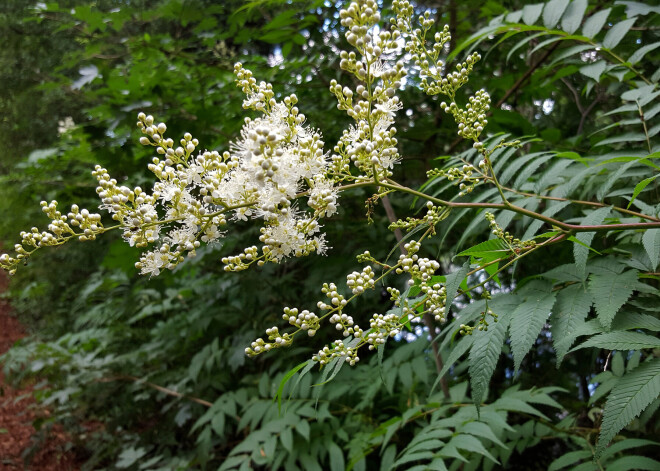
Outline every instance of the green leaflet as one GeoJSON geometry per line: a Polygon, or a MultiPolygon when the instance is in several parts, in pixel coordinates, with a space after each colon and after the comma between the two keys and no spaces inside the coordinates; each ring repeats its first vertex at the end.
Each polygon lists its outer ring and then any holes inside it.
{"type": "MultiPolygon", "coordinates": [[[[586,263],[590,246],[596,232],[581,232],[575,236],[578,240],[587,246],[587,247],[577,244],[573,245],[573,250],[578,274],[583,280],[586,275],[586,263]]],[[[594,225],[601,224],[610,212],[610,207],[603,207],[589,213],[587,215],[582,222],[583,225],[594,225]]]]}
{"type": "Polygon", "coordinates": [[[608,464],[607,469],[609,471],[628,471],[632,470],[639,471],[645,470],[652,471],[657,471],[660,467],[660,462],[648,457],[632,455],[634,456],[624,456],[608,464]]]}
{"type": "Polygon", "coordinates": [[[540,3],[538,4],[530,5],[526,5],[522,11],[522,18],[524,23],[528,25],[532,25],[537,21],[541,14],[543,10],[544,4],[540,3]]]}
{"type": "Polygon", "coordinates": [[[545,6],[543,10],[543,22],[545,27],[550,29],[554,29],[558,25],[559,21],[567,6],[568,6],[569,0],[550,0],[545,6]]]}
{"type": "Polygon", "coordinates": [[[470,266],[469,262],[466,262],[460,269],[450,274],[446,275],[446,297],[447,295],[445,306],[446,312],[448,312],[452,305],[459,287],[464,278],[466,277],[468,272],[469,272],[470,266]]]}
{"type": "Polygon", "coordinates": [[[613,331],[600,334],[593,337],[571,350],[574,351],[585,348],[592,347],[601,348],[609,350],[637,350],[651,348],[660,348],[660,341],[657,337],[637,332],[621,331],[613,331]]]}
{"type": "Polygon", "coordinates": [[[330,459],[330,471],[341,471],[345,469],[345,462],[344,455],[340,447],[334,442],[330,442],[327,447],[330,459]]]}
{"type": "Polygon", "coordinates": [[[443,367],[441,371],[439,372],[437,377],[429,394],[432,394],[441,379],[453,365],[457,362],[459,358],[469,350],[472,345],[474,340],[474,335],[468,336],[462,338],[454,347],[447,358],[445,359],[443,367]]]}
{"type": "Polygon", "coordinates": [[[498,460],[492,456],[480,441],[475,437],[471,435],[463,434],[459,434],[454,436],[448,444],[448,446],[453,446],[457,448],[480,454],[499,464],[498,460]]]}
{"type": "Polygon", "coordinates": [[[600,456],[614,436],[626,426],[660,395],[660,358],[655,358],[642,364],[621,378],[610,394],[604,409],[601,430],[596,450],[596,457],[600,456]]]}
{"type": "Polygon", "coordinates": [[[596,82],[599,82],[600,77],[607,67],[607,63],[603,60],[598,61],[581,67],[580,69],[580,73],[592,79],[596,82]]]}
{"type": "Polygon", "coordinates": [[[286,373],[282,379],[278,388],[274,401],[277,401],[278,407],[278,411],[281,411],[281,407],[282,395],[284,388],[286,384],[299,370],[304,368],[303,373],[299,376],[299,380],[308,372],[309,372],[315,363],[311,359],[299,364],[286,373]]]}
{"type": "Polygon", "coordinates": [[[557,361],[557,366],[559,366],[571,345],[573,340],[577,337],[576,330],[578,326],[582,324],[589,313],[592,303],[592,299],[591,295],[582,284],[574,284],[560,291],[557,295],[557,301],[554,307],[550,323],[553,342],[556,351],[557,361]]]}
{"type": "Polygon", "coordinates": [[[629,18],[631,19],[624,20],[614,24],[612,28],[608,32],[605,37],[603,41],[603,46],[608,49],[612,49],[616,47],[630,29],[637,19],[638,18],[629,18]]]}
{"type": "Polygon", "coordinates": [[[660,229],[648,229],[644,234],[642,238],[642,242],[651,262],[651,264],[654,270],[656,269],[660,260],[660,229]]]}
{"type": "Polygon", "coordinates": [[[601,454],[600,459],[604,461],[619,452],[633,448],[652,445],[660,445],[660,443],[649,440],[643,439],[628,438],[628,439],[615,443],[610,446],[601,454]]]}
{"type": "Polygon", "coordinates": [[[615,315],[632,294],[634,287],[638,282],[637,276],[638,270],[629,270],[618,275],[610,274],[591,274],[589,281],[589,290],[592,294],[599,321],[604,327],[609,329],[615,315]]]}
{"type": "Polygon", "coordinates": [[[656,332],[660,332],[660,319],[651,315],[632,312],[620,311],[615,317],[611,325],[612,330],[621,330],[644,329],[656,332]]]}
{"type": "Polygon", "coordinates": [[[561,26],[563,30],[572,35],[579,27],[581,23],[588,4],[587,0],[573,0],[568,6],[561,22],[561,26]]]}
{"type": "Polygon", "coordinates": [[[545,293],[541,291],[536,291],[532,294],[527,296],[524,303],[518,306],[511,316],[510,332],[515,371],[518,371],[525,356],[534,344],[555,302],[555,293],[545,293]]]}
{"type": "Polygon", "coordinates": [[[631,208],[630,207],[637,197],[646,187],[647,186],[657,178],[660,174],[659,174],[652,177],[650,177],[641,181],[635,186],[632,197],[628,205],[627,204],[627,208],[631,208]]]}
{"type": "Polygon", "coordinates": [[[492,324],[487,331],[476,331],[472,334],[475,338],[469,356],[469,371],[472,393],[472,398],[478,410],[481,403],[485,398],[485,393],[501,352],[510,318],[508,315],[500,315],[498,322],[492,324]]]}
{"type": "Polygon", "coordinates": [[[656,42],[651,44],[646,45],[637,50],[629,57],[627,62],[631,63],[631,65],[634,65],[642,60],[642,59],[648,52],[652,51],[660,46],[660,42],[656,42]]]}
{"type": "Polygon", "coordinates": [[[547,471],[556,471],[560,469],[564,468],[577,462],[581,460],[590,459],[592,458],[592,453],[588,450],[579,450],[564,454],[564,455],[553,461],[547,471]]]}
{"type": "Polygon", "coordinates": [[[582,31],[585,37],[592,38],[598,34],[604,25],[611,10],[610,7],[606,9],[598,12],[589,17],[585,22],[582,31]]]}
{"type": "Polygon", "coordinates": [[[470,256],[492,260],[505,256],[512,250],[500,239],[491,239],[470,248],[456,255],[456,257],[461,256],[470,256]]]}

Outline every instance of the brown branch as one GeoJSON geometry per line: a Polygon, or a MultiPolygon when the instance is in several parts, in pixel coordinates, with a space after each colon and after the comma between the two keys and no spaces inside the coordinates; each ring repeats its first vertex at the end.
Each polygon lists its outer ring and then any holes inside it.
{"type": "Polygon", "coordinates": [[[147,386],[165,394],[171,396],[183,399],[186,399],[209,408],[213,405],[211,402],[191,396],[185,395],[176,391],[166,388],[144,380],[135,376],[129,375],[120,375],[114,377],[98,379],[96,382],[102,383],[118,381],[130,381],[147,386]]]}
{"type": "Polygon", "coordinates": [[[504,95],[497,103],[495,106],[498,110],[502,105],[511,95],[517,91],[520,87],[533,73],[554,51],[559,45],[561,41],[556,41],[551,47],[547,49],[540,59],[525,72],[504,95]]]}

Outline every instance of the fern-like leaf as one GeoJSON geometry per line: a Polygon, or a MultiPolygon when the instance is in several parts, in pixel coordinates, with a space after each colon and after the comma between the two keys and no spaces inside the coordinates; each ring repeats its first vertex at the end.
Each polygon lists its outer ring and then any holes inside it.
{"type": "Polygon", "coordinates": [[[614,331],[610,332],[604,333],[595,336],[571,350],[572,351],[590,347],[601,348],[609,350],[637,350],[660,347],[660,340],[656,337],[638,332],[620,331],[614,331]]]}
{"type": "Polygon", "coordinates": [[[592,299],[591,295],[581,283],[569,286],[558,293],[556,302],[551,319],[551,331],[557,358],[557,365],[559,366],[571,345],[573,340],[577,337],[577,327],[582,324],[589,313],[592,303],[592,299]]]}
{"type": "Polygon", "coordinates": [[[609,328],[615,315],[632,294],[634,287],[638,283],[637,274],[637,270],[629,270],[618,275],[608,274],[593,274],[590,276],[589,289],[593,295],[594,303],[598,315],[598,319],[604,327],[609,328]]]}
{"type": "Polygon", "coordinates": [[[533,345],[550,313],[555,302],[555,294],[539,291],[527,297],[525,302],[516,308],[511,317],[510,334],[514,361],[515,371],[517,372],[524,358],[533,345]]]}
{"type": "Polygon", "coordinates": [[[649,257],[652,266],[654,270],[656,269],[660,260],[660,229],[650,229],[645,232],[642,239],[644,247],[649,257]]]}
{"type": "Polygon", "coordinates": [[[596,457],[600,456],[614,436],[626,426],[660,395],[660,358],[654,358],[653,360],[645,362],[621,378],[610,394],[604,409],[601,430],[596,450],[596,457]]]}
{"type": "Polygon", "coordinates": [[[510,318],[510,317],[501,315],[496,323],[492,324],[487,331],[477,331],[473,334],[475,338],[472,348],[469,355],[469,372],[472,391],[472,398],[478,409],[484,398],[485,393],[491,377],[494,371],[501,352],[510,318]]]}

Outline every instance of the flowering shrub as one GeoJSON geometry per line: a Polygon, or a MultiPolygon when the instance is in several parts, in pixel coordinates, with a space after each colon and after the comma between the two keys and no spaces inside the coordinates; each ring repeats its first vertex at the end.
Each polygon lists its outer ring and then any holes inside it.
{"type": "MultiPolygon", "coordinates": [[[[456,296],[482,298],[472,315],[461,314],[450,332],[474,336],[462,341],[453,362],[470,350],[470,373],[476,405],[481,403],[508,330],[517,371],[552,311],[558,362],[581,334],[593,336],[577,348],[596,347],[617,350],[643,350],[657,347],[657,338],[642,332],[628,332],[637,327],[616,315],[636,291],[657,302],[657,290],[640,279],[657,276],[660,218],[651,206],[629,209],[649,181],[638,183],[625,207],[602,202],[608,192],[591,201],[569,198],[580,181],[565,172],[571,163],[553,166],[562,183],[534,176],[536,168],[559,153],[521,158],[519,167],[504,167],[515,152],[525,152],[525,140],[484,136],[492,103],[487,91],[479,90],[465,100],[459,92],[482,57],[474,51],[450,70],[446,64],[449,26],[437,32],[429,12],[416,18],[414,6],[406,0],[394,0],[390,30],[382,29],[379,7],[374,0],[358,0],[339,12],[350,51],[339,51],[340,66],[358,85],[329,82],[338,105],[353,121],[330,151],[326,149],[320,132],[307,125],[295,94],[280,99],[271,84],[260,82],[240,63],[234,65],[236,83],[246,96],[242,106],[259,114],[246,120],[239,137],[226,152],[204,150],[199,141],[187,133],[177,142],[165,136],[168,127],[145,113],[138,114],[141,144],[154,147],[156,153],[148,167],[157,179],[151,190],[122,186],[101,165],[94,169],[102,210],[109,212],[117,225],[105,226],[100,215],[74,205],[67,214],[57,210],[58,202],[42,202],[42,210],[51,220],[47,230],[32,229],[22,233],[14,254],[0,256],[0,265],[12,274],[39,248],[64,244],[73,239],[89,241],[110,230],[118,230],[129,245],[144,249],[136,266],[143,275],[155,276],[193,256],[201,245],[219,241],[234,221],[260,220],[260,244],[222,258],[225,271],[237,271],[329,250],[321,228],[339,209],[339,198],[362,186],[373,191],[372,203],[402,192],[424,201],[422,215],[392,220],[390,228],[409,233],[398,243],[401,254],[395,262],[375,259],[368,250],[356,257],[362,268],[346,276],[347,290],[331,281],[323,284],[315,312],[301,307],[284,307],[282,318],[290,327],[287,332],[274,325],[244,349],[249,357],[292,344],[300,333],[313,337],[326,321],[341,335],[294,371],[308,372],[315,363],[334,374],[346,363],[353,366],[360,361],[359,348],[377,349],[421,319],[433,330],[433,322],[446,323],[456,296]],[[453,165],[429,170],[427,184],[416,190],[396,181],[396,166],[405,150],[398,147],[395,115],[403,107],[397,93],[404,86],[415,85],[429,96],[442,95],[441,109],[456,121],[458,137],[471,143],[471,149],[454,157],[453,165]],[[484,212],[492,238],[454,255],[468,260],[452,273],[440,273],[441,262],[423,255],[424,243],[437,235],[437,227],[458,209],[511,215],[509,219],[484,212]],[[575,266],[544,273],[512,294],[494,292],[500,276],[526,256],[559,244],[573,244],[575,266]],[[590,245],[596,233],[615,233],[619,239],[645,247],[647,258],[633,262],[611,256],[589,260],[590,245]],[[404,277],[408,287],[402,292],[393,281],[386,288],[393,309],[358,320],[350,302],[389,280],[390,274],[404,277]],[[529,229],[519,237],[505,230],[514,215],[522,218],[529,229]],[[429,188],[445,180],[458,191],[449,198],[441,198],[429,188]],[[517,308],[498,308],[505,296],[518,300],[517,308]],[[493,190],[486,198],[470,198],[484,186],[493,190]],[[589,328],[582,327],[594,304],[595,317],[589,328]],[[504,186],[519,171],[514,187],[504,186]],[[537,210],[540,200],[549,206],[537,210]]],[[[649,354],[647,362],[620,384],[640,384],[641,401],[634,405],[635,390],[623,406],[615,393],[605,410],[598,454],[615,435],[658,396],[658,359],[649,354]]],[[[652,133],[645,131],[648,154],[624,162],[643,163],[656,158],[651,143],[652,133]]],[[[586,168],[596,175],[598,165],[625,161],[607,160],[586,168]]],[[[627,169],[612,171],[614,181],[627,169]]],[[[657,79],[648,91],[655,93],[657,79]]]]}

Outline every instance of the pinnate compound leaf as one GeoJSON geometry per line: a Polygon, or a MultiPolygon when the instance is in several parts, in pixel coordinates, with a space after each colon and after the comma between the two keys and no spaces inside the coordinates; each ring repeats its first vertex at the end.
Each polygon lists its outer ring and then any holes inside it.
{"type": "Polygon", "coordinates": [[[608,8],[594,14],[586,20],[582,30],[584,36],[591,38],[595,37],[600,31],[604,25],[611,10],[612,9],[608,8]]]}
{"type": "Polygon", "coordinates": [[[571,452],[565,454],[560,457],[552,462],[547,471],[556,471],[566,467],[572,465],[581,460],[592,459],[592,453],[588,450],[580,450],[571,452]]]}
{"type": "Polygon", "coordinates": [[[573,340],[577,337],[577,327],[582,324],[589,313],[592,303],[592,297],[582,284],[574,284],[558,292],[557,297],[557,301],[553,309],[553,313],[551,319],[551,330],[553,342],[556,351],[557,359],[557,366],[561,363],[571,345],[573,340]]]}
{"type": "Polygon", "coordinates": [[[619,310],[630,297],[635,286],[638,282],[637,276],[638,270],[629,270],[618,275],[610,274],[592,274],[589,279],[589,289],[593,296],[594,303],[599,321],[606,328],[610,328],[613,318],[619,310]]]}
{"type": "Polygon", "coordinates": [[[532,347],[552,309],[555,302],[555,293],[539,293],[528,297],[525,302],[516,308],[511,317],[510,332],[512,349],[514,360],[515,371],[518,371],[525,356],[532,347]]]}
{"type": "Polygon", "coordinates": [[[660,229],[648,229],[644,234],[642,238],[642,242],[651,262],[652,268],[653,266],[654,271],[658,265],[660,257],[660,229]]]}
{"type": "MultiPolygon", "coordinates": [[[[584,279],[586,275],[586,263],[590,246],[596,233],[594,232],[580,232],[575,237],[585,245],[575,244],[573,249],[578,276],[584,279]]],[[[583,225],[596,225],[601,224],[610,212],[610,207],[603,207],[589,213],[582,221],[583,225]]]]}
{"type": "Polygon", "coordinates": [[[654,358],[653,360],[645,362],[621,378],[615,386],[609,396],[604,409],[601,430],[596,450],[596,457],[600,456],[614,437],[660,395],[660,358],[654,358]]]}
{"type": "Polygon", "coordinates": [[[485,393],[499,358],[505,338],[510,316],[500,315],[499,319],[496,323],[492,323],[487,331],[480,331],[476,330],[473,334],[474,338],[473,345],[469,355],[469,371],[472,394],[472,398],[478,409],[481,403],[485,398],[485,393]]]}
{"type": "Polygon", "coordinates": [[[609,30],[605,37],[603,41],[603,46],[606,48],[611,49],[615,48],[624,37],[633,25],[638,18],[635,17],[615,23],[613,27],[609,30]]]}
{"type": "Polygon", "coordinates": [[[610,350],[638,350],[648,348],[660,348],[660,341],[657,337],[637,332],[623,331],[613,331],[600,334],[593,337],[571,350],[573,351],[590,347],[600,348],[610,350]]]}
{"type": "Polygon", "coordinates": [[[588,4],[587,0],[574,0],[568,5],[561,22],[562,29],[572,35],[579,27],[581,23],[588,4]]]}
{"type": "Polygon", "coordinates": [[[545,6],[543,12],[543,23],[546,28],[554,29],[557,25],[569,2],[569,0],[550,0],[545,6]]]}

